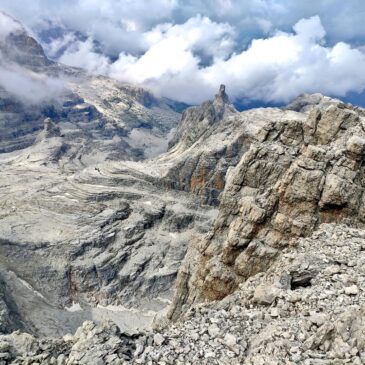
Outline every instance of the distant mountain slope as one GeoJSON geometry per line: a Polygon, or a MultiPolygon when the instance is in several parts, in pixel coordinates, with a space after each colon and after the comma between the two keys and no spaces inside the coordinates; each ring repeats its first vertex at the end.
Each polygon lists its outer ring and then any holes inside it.
{"type": "Polygon", "coordinates": [[[165,99],[159,98],[142,88],[120,83],[105,77],[94,77],[87,74],[82,70],[66,66],[49,60],[38,42],[28,34],[20,24],[2,12],[0,18],[13,24],[12,31],[0,38],[0,128],[2,132],[0,136],[0,153],[23,148],[32,144],[43,127],[43,120],[48,117],[58,124],[66,141],[74,147],[74,156],[88,164],[88,145],[93,143],[93,156],[97,159],[130,159],[137,160],[147,158],[162,152],[167,148],[167,141],[170,130],[177,126],[180,119],[181,104],[165,99]]]}
{"type": "Polygon", "coordinates": [[[58,335],[74,331],[86,318],[100,321],[113,318],[122,329],[149,326],[154,312],[166,306],[172,296],[172,290],[180,263],[184,256],[191,237],[208,231],[216,211],[210,207],[200,207],[188,193],[162,189],[145,171],[145,165],[135,161],[162,153],[167,147],[168,138],[180,118],[179,112],[184,105],[165,98],[161,99],[140,87],[120,83],[104,77],[93,77],[80,70],[48,61],[41,47],[14,21],[14,32],[0,39],[0,81],[4,86],[0,94],[0,333],[22,330],[41,336],[58,335]]]}

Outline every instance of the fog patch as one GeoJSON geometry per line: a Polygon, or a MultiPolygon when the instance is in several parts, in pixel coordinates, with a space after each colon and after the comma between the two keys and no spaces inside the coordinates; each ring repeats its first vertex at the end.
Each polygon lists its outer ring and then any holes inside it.
{"type": "Polygon", "coordinates": [[[15,33],[19,31],[22,31],[23,28],[19,22],[0,11],[0,42],[4,42],[5,40],[11,33],[15,33]]]}
{"type": "Polygon", "coordinates": [[[0,56],[0,86],[7,92],[15,97],[21,102],[27,104],[36,104],[57,99],[65,90],[65,82],[58,78],[49,77],[48,75],[33,72],[27,69],[14,64],[6,64],[6,62],[2,61],[0,56]]]}

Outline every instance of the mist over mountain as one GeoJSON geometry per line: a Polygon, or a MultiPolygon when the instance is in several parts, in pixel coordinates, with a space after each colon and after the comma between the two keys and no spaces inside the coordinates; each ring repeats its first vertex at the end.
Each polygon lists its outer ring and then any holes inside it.
{"type": "Polygon", "coordinates": [[[256,103],[284,105],[299,94],[320,92],[334,97],[347,97],[349,101],[362,101],[365,82],[362,76],[365,65],[364,47],[365,41],[362,25],[363,4],[358,0],[344,2],[337,0],[331,1],[331,6],[325,1],[318,1],[310,6],[303,0],[292,2],[284,0],[262,1],[251,0],[244,3],[233,0],[213,0],[209,5],[199,2],[156,0],[151,3],[144,0],[130,1],[126,7],[122,1],[105,1],[101,4],[76,1],[71,6],[67,0],[56,5],[42,0],[33,1],[32,11],[17,2],[3,0],[2,8],[22,21],[42,43],[49,57],[71,66],[83,68],[95,74],[100,74],[149,88],[159,95],[190,104],[198,104],[209,98],[222,82],[230,86],[232,100],[238,104],[256,103]]]}

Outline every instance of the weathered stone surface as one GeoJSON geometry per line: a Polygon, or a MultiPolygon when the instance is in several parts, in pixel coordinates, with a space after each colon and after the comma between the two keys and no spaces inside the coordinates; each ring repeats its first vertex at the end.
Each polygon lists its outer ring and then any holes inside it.
{"type": "Polygon", "coordinates": [[[203,242],[194,242],[187,255],[179,276],[176,294],[170,316],[176,319],[183,305],[206,299],[210,300],[221,299],[236,289],[240,283],[259,272],[264,272],[280,255],[281,250],[297,237],[310,235],[319,224],[325,222],[347,222],[361,227],[364,220],[363,210],[364,170],[362,163],[364,157],[363,142],[365,134],[362,124],[364,112],[360,109],[334,101],[328,105],[312,108],[308,114],[286,114],[295,112],[272,110],[255,110],[239,114],[236,118],[241,118],[241,126],[246,118],[250,118],[251,125],[261,117],[264,122],[255,127],[266,131],[266,137],[262,138],[262,132],[251,133],[246,140],[245,151],[236,167],[229,172],[226,185],[220,199],[219,215],[212,231],[203,242]]]}
{"type": "Polygon", "coordinates": [[[167,339],[162,346],[153,346],[136,357],[133,363],[146,363],[156,358],[166,362],[185,364],[189,363],[208,364],[247,364],[251,365],[264,364],[363,364],[364,354],[365,285],[363,269],[365,259],[362,254],[365,238],[364,230],[353,229],[341,224],[334,223],[322,225],[311,237],[297,240],[295,247],[286,248],[276,262],[264,273],[256,274],[240,285],[236,292],[217,302],[194,304],[179,321],[165,330],[162,335],[167,339]],[[351,289],[351,295],[346,293],[350,281],[358,290],[351,289]],[[267,296],[262,294],[271,292],[276,294],[267,296]],[[339,258],[343,260],[341,264],[337,263],[339,258]]]}
{"type": "Polygon", "coordinates": [[[127,327],[142,325],[144,318],[151,322],[151,313],[147,316],[128,313],[124,307],[131,307],[148,310],[158,310],[166,306],[172,295],[172,290],[178,270],[192,236],[207,232],[216,212],[209,208],[200,207],[185,193],[163,192],[149,181],[149,177],[128,164],[110,163],[84,169],[77,173],[64,174],[57,163],[52,162],[63,137],[55,137],[45,140],[21,153],[16,153],[16,159],[9,163],[5,154],[0,160],[3,172],[0,177],[0,203],[2,207],[0,223],[1,244],[0,249],[0,275],[12,283],[10,291],[20,308],[13,307],[12,311],[25,326],[30,325],[32,333],[51,335],[73,330],[84,320],[109,316],[118,321],[118,312],[108,305],[120,306],[120,325],[124,320],[127,327]],[[73,313],[61,308],[72,307],[72,303],[80,303],[81,309],[73,313]],[[48,323],[53,318],[52,326],[48,323]],[[47,160],[47,166],[42,165],[47,160]]]}
{"type": "Polygon", "coordinates": [[[61,339],[37,339],[29,334],[17,332],[4,336],[0,336],[0,364],[25,364],[23,363],[49,365],[58,364],[62,365],[87,364],[108,364],[119,365],[131,360],[136,347],[136,339],[140,336],[131,336],[121,333],[117,326],[109,321],[98,325],[87,320],[76,332],[73,336],[70,335],[61,339]]]}
{"type": "Polygon", "coordinates": [[[337,105],[344,106],[344,103],[337,99],[334,99],[330,97],[323,95],[319,93],[313,94],[302,94],[300,95],[290,103],[286,107],[285,109],[299,112],[304,113],[308,113],[317,108],[324,109],[331,105],[335,104],[337,105]]]}
{"type": "Polygon", "coordinates": [[[47,60],[41,47],[22,31],[8,39],[7,59],[35,72],[59,77],[62,73],[75,76],[78,82],[70,81],[59,103],[29,108],[26,118],[23,103],[2,90],[0,122],[8,127],[0,137],[1,152],[0,161],[0,329],[0,364],[256,364],[365,364],[364,320],[364,231],[353,227],[363,228],[365,220],[364,172],[365,134],[365,111],[321,95],[302,95],[285,109],[271,108],[237,112],[229,101],[223,85],[213,101],[187,110],[167,153],[153,160],[131,162],[159,153],[157,147],[176,123],[175,104],[134,86],[122,85],[101,77],[96,78],[47,60]],[[178,269],[177,291],[167,318],[160,312],[155,321],[155,331],[148,330],[152,315],[169,303],[178,269]],[[204,204],[219,205],[218,218],[215,209],[204,204]],[[116,323],[102,322],[103,318],[113,319],[116,323]]]}
{"type": "MultiPolygon", "coordinates": [[[[275,124],[283,132],[282,137],[291,144],[297,131],[293,131],[291,124],[295,125],[306,116],[289,110],[284,112],[278,109],[260,109],[239,113],[230,111],[227,115],[223,115],[222,119],[216,118],[212,124],[208,126],[201,127],[204,132],[195,138],[193,144],[189,145],[184,140],[190,136],[191,130],[201,125],[194,120],[194,113],[203,113],[206,108],[205,103],[202,106],[188,109],[183,116],[182,127],[187,137],[183,136],[181,142],[172,147],[168,152],[156,159],[156,168],[162,178],[164,186],[191,192],[201,201],[212,205],[218,205],[221,200],[221,194],[226,184],[228,169],[238,164],[243,154],[245,154],[253,143],[276,137],[270,135],[271,124],[275,124]]],[[[219,97],[208,105],[214,104],[219,97]]]]}
{"type": "Polygon", "coordinates": [[[73,69],[47,60],[41,47],[20,25],[16,36],[0,40],[0,51],[7,50],[0,61],[7,60],[6,67],[16,63],[17,67],[37,74],[39,78],[52,76],[65,82],[66,91],[47,103],[29,104],[4,90],[0,90],[0,255],[0,329],[4,333],[20,329],[37,336],[59,336],[73,331],[89,318],[99,322],[106,318],[112,319],[124,329],[129,330],[150,325],[154,313],[169,303],[178,269],[193,235],[205,233],[210,227],[216,211],[208,207],[201,207],[187,193],[162,189],[150,172],[154,172],[154,165],[148,162],[136,164],[121,161],[142,159],[162,152],[167,146],[167,135],[177,123],[180,116],[174,109],[174,102],[156,97],[143,88],[124,84],[102,77],[92,77],[77,69],[73,69]]]}
{"type": "Polygon", "coordinates": [[[185,147],[190,147],[204,135],[210,132],[211,127],[226,118],[238,112],[230,102],[225,90],[225,85],[221,85],[218,93],[213,101],[207,101],[200,106],[188,108],[183,114],[182,120],[177,131],[172,139],[169,143],[169,147],[171,148],[177,144],[181,144],[185,147]]]}
{"type": "Polygon", "coordinates": [[[213,205],[219,205],[219,196],[225,185],[225,177],[227,169],[237,163],[244,147],[239,128],[238,121],[234,121],[234,116],[238,113],[230,102],[225,90],[225,86],[221,85],[219,92],[213,101],[208,101],[199,106],[190,108],[184,111],[180,125],[169,144],[169,153],[160,157],[156,161],[156,167],[163,178],[162,185],[179,190],[188,191],[198,196],[200,201],[213,205]],[[233,123],[237,128],[231,128],[227,123],[233,123]]]}

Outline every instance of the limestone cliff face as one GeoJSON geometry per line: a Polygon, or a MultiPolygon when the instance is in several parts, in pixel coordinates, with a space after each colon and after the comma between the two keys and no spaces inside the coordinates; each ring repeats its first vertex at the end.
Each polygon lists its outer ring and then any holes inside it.
{"type": "MultiPolygon", "coordinates": [[[[226,183],[227,171],[238,164],[242,156],[249,148],[253,142],[263,142],[271,124],[284,124],[285,120],[302,120],[312,109],[323,109],[335,105],[342,105],[341,101],[318,94],[309,95],[304,93],[282,110],[278,109],[259,109],[239,113],[231,103],[227,95],[225,85],[221,86],[213,101],[208,101],[199,106],[189,108],[183,114],[181,122],[175,134],[169,144],[169,151],[157,159],[156,166],[163,176],[164,186],[175,189],[187,191],[195,195],[201,203],[218,206],[226,183]]],[[[291,125],[285,133],[301,133],[299,130],[290,132],[291,125]]],[[[283,134],[282,138],[298,138],[296,135],[287,137],[283,134]]],[[[271,137],[275,141],[275,136],[271,137]]],[[[300,143],[297,139],[296,144],[300,143]]]]}
{"type": "Polygon", "coordinates": [[[264,271],[276,260],[283,248],[291,244],[296,237],[310,235],[319,224],[325,222],[347,222],[361,227],[365,221],[364,181],[365,133],[365,114],[363,110],[344,104],[336,100],[325,100],[323,98],[306,110],[309,114],[277,109],[254,110],[240,114],[241,121],[248,117],[252,135],[246,140],[249,144],[236,167],[229,171],[219,210],[219,215],[212,230],[204,240],[198,240],[192,244],[178,277],[177,289],[170,315],[173,320],[184,310],[184,305],[199,301],[221,299],[235,290],[239,284],[254,274],[264,271]],[[257,125],[257,120],[263,121],[257,125]]]}
{"type": "Polygon", "coordinates": [[[156,162],[156,167],[162,171],[164,186],[178,190],[188,191],[195,195],[200,202],[211,205],[218,205],[220,195],[225,185],[225,176],[228,168],[237,164],[243,152],[245,144],[244,140],[249,133],[244,136],[245,123],[235,117],[239,114],[231,103],[225,91],[225,86],[221,85],[218,93],[212,101],[208,101],[199,106],[189,108],[183,114],[181,122],[175,134],[169,144],[169,149],[168,153],[159,157],[156,162]]]}
{"type": "Polygon", "coordinates": [[[34,38],[29,36],[24,30],[9,34],[4,44],[2,44],[2,56],[6,58],[9,62],[14,62],[20,65],[25,66],[34,71],[40,70],[40,69],[56,64],[47,58],[42,47],[34,38]]]}

